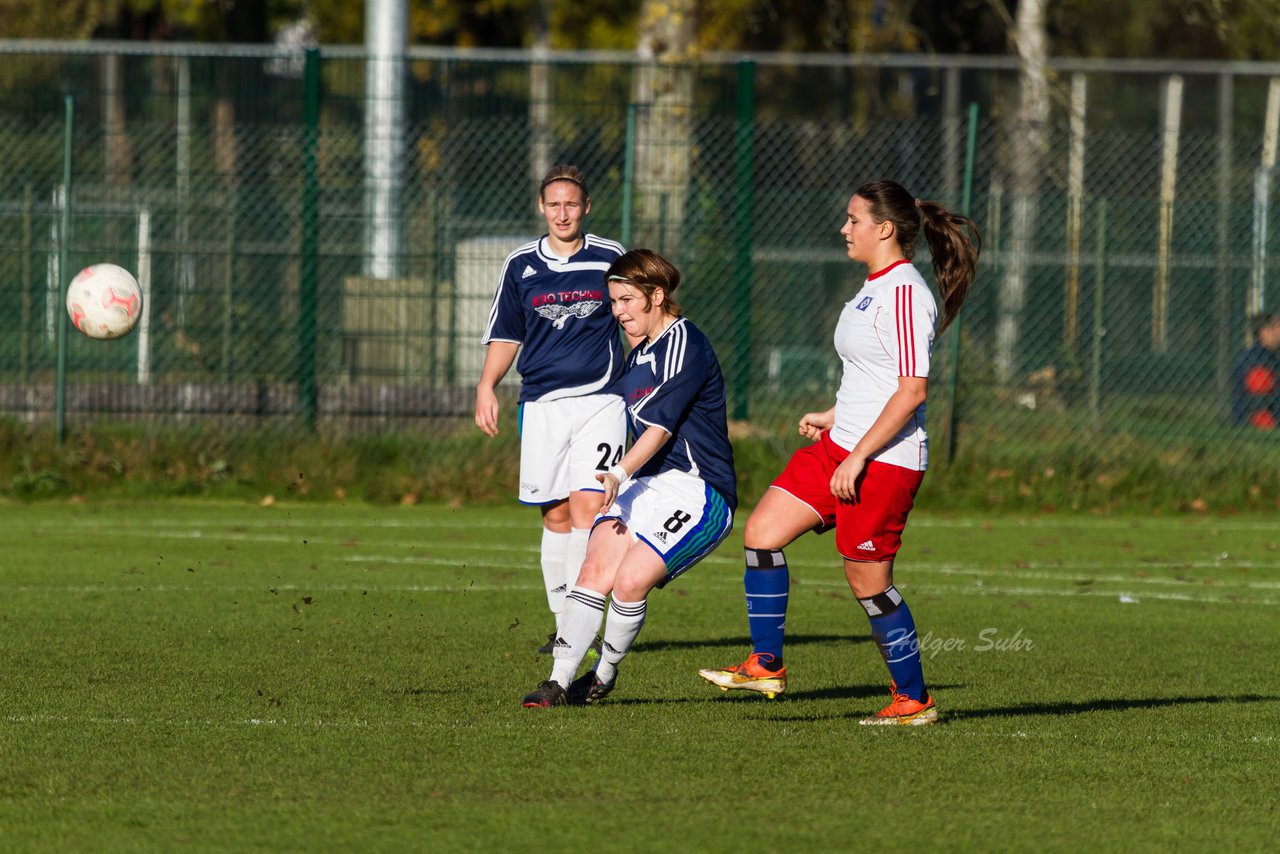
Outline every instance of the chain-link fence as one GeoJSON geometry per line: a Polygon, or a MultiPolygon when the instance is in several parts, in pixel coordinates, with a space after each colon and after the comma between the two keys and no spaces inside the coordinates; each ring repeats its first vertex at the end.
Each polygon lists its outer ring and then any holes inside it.
{"type": "Polygon", "coordinates": [[[0,43],[0,323],[0,412],[31,421],[52,420],[60,396],[71,424],[104,418],[209,421],[231,427],[341,432],[466,425],[483,356],[480,337],[503,258],[541,230],[534,199],[539,176],[555,161],[579,164],[592,184],[591,232],[668,254],[685,273],[685,309],[712,337],[729,378],[732,416],[772,427],[832,398],[838,372],[830,341],[837,313],[865,275],[846,259],[838,232],[849,193],[865,180],[886,176],[972,216],[984,234],[980,275],[958,324],[936,344],[930,422],[951,448],[992,438],[1050,441],[1119,434],[1184,442],[1243,440],[1274,451],[1280,438],[1232,426],[1229,419],[1231,363],[1246,342],[1246,315],[1276,305],[1272,196],[1280,66],[1063,62],[1051,66],[1048,103],[1028,119],[1015,66],[1006,60],[946,57],[713,57],[688,66],[651,66],[623,56],[416,51],[386,72],[357,51],[0,43]],[[144,318],[129,338],[104,343],[68,335],[64,385],[56,381],[63,289],[75,269],[105,260],[135,271],[146,293],[144,318]],[[376,100],[386,73],[397,83],[395,103],[376,100]]]}

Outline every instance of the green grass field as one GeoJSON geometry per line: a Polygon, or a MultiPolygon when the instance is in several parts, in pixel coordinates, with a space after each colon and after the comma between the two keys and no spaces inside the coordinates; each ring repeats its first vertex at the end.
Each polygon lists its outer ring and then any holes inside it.
{"type": "Polygon", "coordinates": [[[598,707],[525,710],[518,699],[550,671],[536,651],[550,623],[538,574],[536,514],[527,509],[166,503],[8,505],[0,522],[0,847],[7,851],[126,850],[831,850],[1261,850],[1275,843],[1280,745],[1280,528],[1273,517],[1125,519],[914,516],[897,571],[924,637],[925,672],[939,700],[943,723],[925,728],[859,728],[855,720],[885,702],[887,677],[826,537],[807,537],[788,551],[793,572],[788,657],[791,692],[784,701],[722,693],[697,679],[697,668],[739,661],[748,650],[741,592],[740,528],[717,554],[650,601],[649,621],[610,698],[598,707]]]}

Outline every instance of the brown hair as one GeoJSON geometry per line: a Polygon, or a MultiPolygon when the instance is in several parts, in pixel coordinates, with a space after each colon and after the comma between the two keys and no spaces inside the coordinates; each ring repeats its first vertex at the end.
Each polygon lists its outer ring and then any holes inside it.
{"type": "Polygon", "coordinates": [[[552,183],[563,180],[576,184],[581,188],[585,199],[590,199],[585,177],[577,167],[566,164],[558,164],[550,168],[541,182],[538,193],[539,201],[544,198],[546,188],[552,183]]]}
{"type": "Polygon", "coordinates": [[[640,248],[629,251],[615,259],[605,274],[606,285],[611,281],[620,281],[636,288],[644,293],[646,311],[652,306],[652,295],[657,288],[663,288],[665,298],[662,307],[666,314],[675,317],[680,316],[682,310],[673,293],[680,284],[681,275],[678,269],[658,253],[649,249],[640,248]]]}
{"type": "Polygon", "coordinates": [[[878,223],[888,221],[893,223],[897,240],[906,258],[911,260],[922,223],[925,236],[931,251],[935,276],[943,303],[943,318],[937,329],[939,334],[948,326],[959,312],[974,279],[981,246],[981,236],[975,223],[964,215],[952,212],[937,202],[917,200],[901,185],[889,179],[864,183],[854,194],[867,201],[871,216],[878,223]]]}

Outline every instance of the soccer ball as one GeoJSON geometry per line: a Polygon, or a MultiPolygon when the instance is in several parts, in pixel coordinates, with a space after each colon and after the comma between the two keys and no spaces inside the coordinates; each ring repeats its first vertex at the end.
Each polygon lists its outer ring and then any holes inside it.
{"type": "Polygon", "coordinates": [[[68,287],[66,302],[68,312],[75,328],[88,337],[101,340],[113,339],[127,334],[137,323],[142,311],[142,291],[134,277],[126,270],[114,264],[104,263],[87,267],[77,274],[68,287]]]}

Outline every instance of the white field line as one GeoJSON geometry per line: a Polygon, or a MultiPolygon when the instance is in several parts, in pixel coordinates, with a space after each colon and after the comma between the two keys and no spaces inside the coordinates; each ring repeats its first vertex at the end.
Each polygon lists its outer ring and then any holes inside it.
{"type": "MultiPolygon", "coordinates": [[[[385,585],[337,584],[304,584],[216,585],[217,592],[242,593],[265,593],[269,591],[310,594],[331,592],[346,593],[413,593],[417,592],[440,593],[527,591],[544,591],[542,584],[505,583],[501,584],[481,584],[469,583],[424,585],[406,584],[385,585]]],[[[0,593],[115,593],[126,594],[149,593],[208,593],[211,588],[192,585],[155,584],[127,586],[116,585],[0,586],[0,593]]]]}
{"type": "MultiPolygon", "coordinates": [[[[328,719],[301,720],[284,718],[246,718],[219,720],[208,718],[175,718],[127,716],[85,716],[37,714],[31,715],[8,715],[2,719],[5,724],[20,726],[76,725],[141,728],[155,726],[173,727],[177,726],[205,729],[237,727],[273,727],[303,729],[474,729],[473,725],[461,722],[435,725],[416,719],[385,721],[362,719],[348,721],[328,719]]],[[[1076,741],[1087,737],[1090,741],[1101,740],[1146,741],[1199,743],[1212,742],[1228,744],[1275,744],[1278,739],[1273,733],[1247,736],[1228,736],[1215,732],[1196,731],[1179,734],[1141,735],[1118,735],[1095,732],[1084,735],[1073,733],[1019,730],[1002,732],[978,731],[964,728],[963,720],[957,724],[941,728],[930,727],[917,733],[890,733],[881,728],[867,728],[866,737],[964,737],[990,739],[1028,739],[1076,741]]],[[[718,702],[711,698],[708,703],[718,702]]]]}
{"type": "MultiPolygon", "coordinates": [[[[1032,574],[1045,570],[1114,571],[1118,569],[1151,570],[1243,569],[1280,570],[1280,562],[1233,561],[1229,556],[1212,560],[1186,561],[1027,562],[1015,569],[986,569],[948,562],[936,563],[904,559],[898,574],[914,571],[974,574],[994,574],[1074,581],[1112,581],[1126,583],[1154,583],[1177,584],[1196,583],[1179,579],[1143,578],[1125,578],[1118,576],[1032,574]]],[[[405,556],[347,556],[342,560],[457,565],[463,562],[436,558],[430,553],[435,550],[490,551],[519,555],[536,554],[541,549],[537,545],[469,543],[423,539],[411,542],[366,544],[384,548],[405,548],[422,554],[405,556]]],[[[349,539],[331,539],[297,535],[255,534],[227,531],[206,531],[199,529],[147,531],[147,536],[165,539],[303,544],[313,546],[350,547],[349,539]]],[[[127,529],[108,529],[93,532],[95,536],[131,536],[134,532],[127,529]]],[[[737,563],[737,558],[714,555],[705,560],[718,563],[737,563]]],[[[1248,585],[1280,589],[1280,582],[1256,581],[1248,585]]],[[[834,555],[830,563],[838,568],[834,555]]]]}
{"type": "MultiPolygon", "coordinates": [[[[1271,531],[1280,536],[1280,524],[1259,519],[1193,518],[1158,518],[1132,519],[1077,516],[1024,518],[1004,517],[959,519],[921,515],[912,517],[910,525],[914,527],[949,529],[1079,529],[1170,530],[1271,531]]],[[[238,520],[222,523],[228,528],[292,528],[336,525],[345,528],[400,529],[429,530],[435,528],[486,528],[537,531],[537,518],[486,519],[442,519],[332,519],[321,513],[307,518],[293,519],[278,509],[261,509],[262,514],[276,513],[275,518],[238,520]]],[[[97,529],[102,527],[103,521],[92,516],[78,518],[36,522],[0,521],[0,530],[29,531],[36,528],[65,530],[74,527],[97,529]]],[[[180,517],[150,517],[145,519],[133,519],[128,523],[130,528],[189,528],[193,520],[180,517]]],[[[246,507],[245,513],[255,512],[256,508],[246,507]]]]}
{"type": "MultiPolygon", "coordinates": [[[[1212,604],[1272,606],[1280,604],[1280,600],[1239,595],[1227,588],[1212,594],[1198,587],[1194,591],[1179,592],[1127,589],[1050,588],[1020,585],[983,584],[966,585],[902,584],[903,589],[913,594],[938,594],[977,596],[1002,595],[1025,597],[1051,597],[1119,600],[1137,604],[1147,600],[1212,604]]],[[[526,583],[458,583],[451,584],[312,584],[214,585],[218,592],[261,593],[269,589],[294,593],[431,593],[450,594],[490,592],[542,591],[542,585],[526,583]]],[[[154,585],[123,585],[1,586],[0,592],[15,594],[28,593],[127,594],[150,593],[209,593],[210,587],[158,584],[154,585]]],[[[733,579],[703,579],[696,581],[685,576],[684,587],[738,589],[739,582],[733,579]]],[[[837,580],[804,581],[804,587],[847,589],[845,582],[837,580]]]]}
{"type": "MultiPolygon", "coordinates": [[[[1174,578],[1054,573],[1032,568],[1037,564],[1029,564],[1027,569],[979,568],[953,564],[943,565],[920,565],[906,564],[897,572],[900,577],[909,578],[913,570],[944,575],[990,577],[1060,581],[1081,585],[1094,583],[1136,585],[1163,585],[1189,587],[1207,587],[1215,589],[1259,589],[1280,590],[1280,581],[1246,580],[1229,582],[1214,578],[1208,584],[1203,580],[1174,578]]],[[[1190,565],[1183,563],[1153,564],[1107,564],[1073,565],[1086,570],[1114,569],[1129,566],[1136,568],[1183,569],[1190,565]]],[[[1253,568],[1268,570],[1280,570],[1280,565],[1240,563],[1227,565],[1207,564],[1202,568],[1220,569],[1253,568]]],[[[1074,568],[1071,564],[1062,568],[1074,568]]]]}

